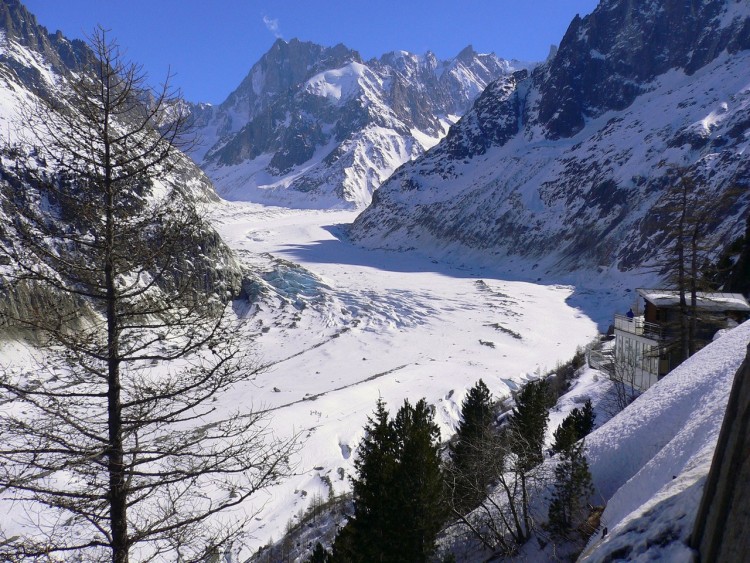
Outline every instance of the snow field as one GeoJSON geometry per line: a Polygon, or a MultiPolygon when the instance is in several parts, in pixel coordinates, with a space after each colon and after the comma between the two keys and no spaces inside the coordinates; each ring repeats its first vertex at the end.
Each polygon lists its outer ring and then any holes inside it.
{"type": "Polygon", "coordinates": [[[258,496],[256,508],[265,503],[251,534],[250,551],[282,536],[287,522],[317,494],[328,497],[328,478],[336,495],[349,490],[357,443],[379,396],[383,398],[393,413],[407,398],[413,403],[423,397],[436,408],[436,418],[444,440],[454,431],[465,391],[481,377],[496,397],[508,396],[513,388],[564,361],[596,335],[595,323],[565,302],[574,288],[502,281],[488,270],[451,268],[411,254],[360,249],[346,242],[339,225],[353,220],[354,212],[298,211],[239,203],[219,205],[214,214],[216,228],[241,257],[260,271],[273,267],[286,270],[283,276],[263,276],[276,284],[262,302],[246,313],[245,330],[254,337],[254,349],[266,370],[222,400],[221,407],[229,409],[246,406],[271,410],[270,425],[279,436],[300,433],[301,442],[294,477],[258,496]],[[294,287],[305,291],[296,301],[288,296],[294,287]]]}

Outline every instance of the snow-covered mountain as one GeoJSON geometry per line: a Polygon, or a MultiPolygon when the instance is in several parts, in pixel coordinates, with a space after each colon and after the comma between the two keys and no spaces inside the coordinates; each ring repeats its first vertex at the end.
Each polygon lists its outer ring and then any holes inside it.
{"type": "MultiPolygon", "coordinates": [[[[11,225],[13,217],[8,215],[13,212],[4,199],[4,194],[10,193],[19,186],[39,187],[61,172],[34,146],[35,136],[29,131],[23,108],[33,108],[39,96],[55,97],[75,73],[86,72],[83,62],[95,56],[83,41],[66,39],[60,31],[50,34],[22,4],[19,0],[6,0],[0,4],[0,141],[0,226],[11,225]]],[[[162,186],[155,186],[155,190],[174,187],[186,206],[210,204],[219,200],[208,177],[188,157],[176,158],[174,167],[159,180],[162,186]]],[[[231,252],[212,228],[206,224],[201,239],[196,242],[194,259],[205,260],[215,272],[217,281],[225,281],[239,292],[241,274],[231,252]]],[[[0,308],[8,306],[25,307],[42,296],[21,295],[16,286],[12,291],[3,291],[0,308]]],[[[0,228],[0,244],[12,243],[14,234],[4,228],[0,228]]],[[[80,108],[66,106],[65,110],[75,115],[80,108]]],[[[3,254],[1,266],[8,266],[8,257],[3,254]]]]}
{"type": "MultiPolygon", "coordinates": [[[[82,40],[68,40],[59,29],[54,35],[37,23],[35,16],[27,10],[19,0],[5,0],[0,6],[0,129],[3,140],[8,143],[24,142],[30,136],[23,130],[24,126],[19,110],[23,104],[29,105],[41,93],[53,93],[65,82],[72,72],[81,72],[82,61],[94,55],[82,40]]],[[[210,180],[188,159],[183,159],[165,181],[176,182],[183,186],[186,194],[196,201],[214,201],[218,199],[210,180]]]]}
{"type": "Polygon", "coordinates": [[[573,20],[555,56],[529,73],[523,71],[504,76],[489,86],[438,147],[397,171],[376,193],[371,206],[357,218],[350,233],[356,241],[368,247],[421,248],[435,256],[451,256],[463,260],[470,252],[522,275],[546,276],[578,270],[623,271],[636,269],[659,253],[668,236],[664,228],[670,217],[665,192],[676,180],[675,166],[707,192],[703,199],[714,202],[731,193],[706,219],[709,229],[708,243],[717,249],[742,231],[750,197],[750,75],[750,4],[745,0],[603,0],[591,15],[573,20]]]}
{"type": "Polygon", "coordinates": [[[251,70],[235,91],[218,107],[202,104],[192,106],[201,143],[192,155],[214,181],[220,194],[228,199],[280,204],[296,207],[363,207],[370,202],[372,192],[400,165],[416,157],[438,142],[491,81],[510,72],[521,63],[502,60],[492,54],[477,54],[470,45],[451,60],[439,61],[431,51],[421,56],[402,51],[389,53],[380,58],[364,62],[358,53],[343,46],[325,47],[294,39],[288,42],[279,39],[251,70]]]}

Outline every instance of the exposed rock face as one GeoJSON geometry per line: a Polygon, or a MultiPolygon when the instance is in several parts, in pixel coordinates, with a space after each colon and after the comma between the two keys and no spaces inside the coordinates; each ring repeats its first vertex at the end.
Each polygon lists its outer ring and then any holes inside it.
{"type": "Polygon", "coordinates": [[[523,101],[519,93],[518,84],[528,78],[528,71],[521,70],[490,84],[476,101],[470,114],[465,117],[460,127],[455,127],[450,130],[443,145],[444,149],[452,156],[459,159],[476,156],[485,153],[487,149],[494,145],[503,145],[520,131],[521,123],[521,110],[523,101]]]}
{"type": "MultiPolygon", "coordinates": [[[[287,108],[285,103],[305,79],[329,68],[337,68],[349,62],[359,62],[359,55],[341,45],[329,48],[293,40],[287,43],[279,39],[252,69],[234,92],[217,108],[203,105],[198,113],[198,124],[209,125],[217,137],[229,140],[213,147],[202,146],[202,150],[208,149],[207,159],[224,165],[235,164],[254,158],[272,149],[280,149],[301,135],[305,145],[308,133],[315,137],[315,127],[309,125],[301,112],[315,111],[316,102],[320,102],[317,96],[310,96],[301,101],[298,113],[290,116],[289,130],[275,136],[276,124],[287,119],[287,108]]],[[[291,143],[286,152],[288,157],[302,146],[291,143]]]]}
{"type": "MultiPolygon", "coordinates": [[[[59,72],[68,69],[75,69],[80,68],[80,61],[89,54],[84,42],[78,40],[68,41],[59,30],[54,34],[48,34],[45,28],[37,24],[35,16],[26,9],[19,0],[6,0],[0,7],[0,29],[3,33],[5,42],[13,41],[41,54],[49,65],[59,72]]],[[[4,53],[0,57],[3,62],[14,65],[16,60],[4,53]]],[[[19,64],[17,68],[25,68],[19,64]]]]}
{"type": "Polygon", "coordinates": [[[440,61],[431,53],[421,56],[397,51],[366,62],[357,53],[341,45],[328,48],[294,39],[288,42],[277,40],[238,87],[220,106],[195,105],[193,110],[203,144],[192,154],[217,184],[222,195],[230,199],[245,199],[298,206],[363,206],[370,202],[371,193],[401,164],[418,156],[444,136],[449,125],[469,108],[471,103],[490,81],[512,70],[511,63],[490,55],[478,54],[469,46],[451,61],[440,61]]]}
{"type": "Polygon", "coordinates": [[[378,191],[371,206],[356,220],[350,234],[361,244],[394,248],[425,247],[431,252],[463,253],[470,248],[512,269],[528,271],[537,263],[539,272],[570,272],[579,268],[632,270],[659,255],[670,236],[664,228],[670,219],[665,190],[676,181],[674,167],[678,167],[702,188],[708,201],[722,201],[706,219],[709,246],[718,247],[743,231],[750,186],[750,92],[746,70],[750,67],[750,3],[733,0],[657,1],[647,0],[604,0],[591,15],[573,20],[556,54],[530,74],[516,73],[493,82],[438,147],[397,171],[378,191]]]}
{"type": "Polygon", "coordinates": [[[26,49],[47,67],[55,73],[62,73],[80,68],[81,61],[90,54],[85,44],[78,40],[68,41],[59,31],[54,34],[48,34],[45,28],[37,24],[35,16],[24,7],[19,0],[8,0],[0,4],[0,79],[7,86],[14,81],[19,81],[30,87],[43,89],[47,86],[43,74],[43,69],[18,56],[10,46],[14,44],[26,49]]]}
{"type": "Polygon", "coordinates": [[[690,75],[716,58],[721,52],[736,53],[750,47],[750,27],[740,19],[727,27],[721,19],[725,2],[706,2],[702,0],[643,0],[639,1],[604,2],[590,15],[583,19],[575,17],[560,45],[559,53],[534,81],[541,94],[536,111],[538,120],[544,125],[550,138],[569,137],[582,129],[587,116],[598,115],[609,110],[622,110],[631,105],[653,79],[671,69],[678,68],[690,75]]]}

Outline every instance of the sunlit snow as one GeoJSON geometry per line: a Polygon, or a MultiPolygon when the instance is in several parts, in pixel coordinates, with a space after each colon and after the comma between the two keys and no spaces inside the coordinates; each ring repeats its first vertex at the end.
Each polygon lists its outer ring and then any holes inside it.
{"type": "Polygon", "coordinates": [[[363,426],[380,396],[395,411],[405,398],[415,401],[424,396],[434,405],[443,440],[452,433],[466,389],[482,377],[496,396],[507,396],[512,388],[570,358],[578,346],[587,344],[596,334],[596,325],[578,310],[566,304],[572,287],[504,281],[488,269],[452,268],[411,254],[362,250],[347,242],[340,224],[352,221],[354,212],[298,211],[236,203],[224,205],[215,212],[215,222],[221,234],[248,264],[261,272],[266,298],[258,305],[238,312],[247,316],[247,331],[255,335],[254,350],[269,369],[224,400],[227,408],[248,404],[273,411],[273,426],[279,434],[301,431],[302,445],[295,476],[256,499],[265,506],[253,531],[253,549],[281,536],[287,521],[318,492],[325,498],[329,492],[321,477],[329,477],[336,493],[346,492],[363,426]]]}
{"type": "MultiPolygon", "coordinates": [[[[344,101],[358,94],[361,90],[360,80],[364,80],[367,69],[362,63],[352,62],[339,69],[328,70],[318,74],[309,79],[305,85],[305,89],[309,92],[315,95],[339,101],[344,101]]],[[[376,79],[373,74],[371,80],[376,79]]]]}
{"type": "Polygon", "coordinates": [[[610,529],[606,538],[597,533],[583,561],[610,561],[612,552],[629,561],[689,561],[692,555],[687,545],[713,455],[735,373],[744,359],[750,336],[750,321],[725,334],[673,371],[602,428],[587,438],[587,454],[598,495],[607,505],[601,522],[610,529]]]}

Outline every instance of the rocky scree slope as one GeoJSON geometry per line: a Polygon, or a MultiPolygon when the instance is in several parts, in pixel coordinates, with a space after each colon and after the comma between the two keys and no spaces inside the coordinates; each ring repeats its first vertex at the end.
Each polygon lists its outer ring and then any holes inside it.
{"type": "Polygon", "coordinates": [[[717,249],[742,232],[750,194],[750,75],[750,4],[743,0],[603,0],[590,16],[574,18],[554,57],[530,73],[523,71],[504,76],[491,84],[437,148],[397,171],[376,193],[371,206],[356,219],[350,234],[360,245],[400,249],[417,247],[435,255],[461,257],[470,252],[520,275],[567,274],[579,269],[609,272],[635,271],[659,256],[671,238],[666,226],[675,219],[668,188],[685,175],[702,191],[700,201],[712,203],[706,216],[706,245],[717,249]]]}
{"type": "Polygon", "coordinates": [[[280,39],[261,58],[234,92],[219,106],[200,104],[191,106],[202,144],[191,154],[214,181],[224,198],[304,207],[363,207],[370,202],[372,192],[401,164],[420,155],[445,135],[450,124],[463,114],[487,84],[521,63],[502,60],[492,54],[478,54],[469,46],[451,60],[441,61],[428,51],[423,57],[400,51],[364,62],[358,53],[343,46],[325,47],[295,39],[288,42],[280,39]]]}

